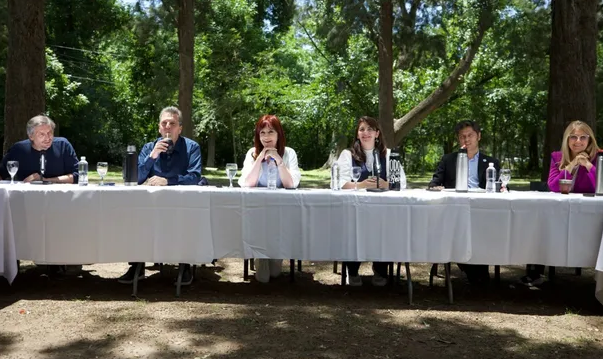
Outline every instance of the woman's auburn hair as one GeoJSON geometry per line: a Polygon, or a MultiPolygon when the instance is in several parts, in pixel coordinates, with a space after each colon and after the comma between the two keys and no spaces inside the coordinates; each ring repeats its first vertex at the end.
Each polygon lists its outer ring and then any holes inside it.
{"type": "Polygon", "coordinates": [[[590,126],[586,123],[578,120],[574,120],[566,128],[563,135],[563,139],[561,149],[562,156],[559,165],[559,170],[563,170],[573,159],[569,145],[569,138],[575,130],[581,130],[586,133],[589,137],[589,143],[585,151],[588,155],[591,162],[594,160],[599,150],[594,133],[590,126]]]}
{"type": "Polygon", "coordinates": [[[358,133],[360,126],[364,123],[370,127],[374,130],[379,132],[376,142],[375,146],[378,150],[381,156],[385,156],[387,149],[386,145],[381,128],[377,120],[371,117],[367,116],[361,116],[358,120],[354,136],[355,138],[350,150],[353,158],[360,163],[366,163],[366,156],[359,139],[358,138],[358,133]]]}
{"type": "Polygon", "coordinates": [[[277,141],[276,148],[279,156],[283,157],[285,150],[286,140],[283,128],[280,121],[276,115],[262,115],[256,123],[255,127],[254,142],[255,153],[253,154],[253,158],[256,159],[264,148],[263,144],[261,143],[260,136],[260,132],[264,127],[268,126],[276,131],[278,136],[277,141]]]}

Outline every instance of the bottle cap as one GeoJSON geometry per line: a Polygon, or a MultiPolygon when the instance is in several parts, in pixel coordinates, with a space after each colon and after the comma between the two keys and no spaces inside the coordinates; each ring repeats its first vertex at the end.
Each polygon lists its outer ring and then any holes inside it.
{"type": "Polygon", "coordinates": [[[86,157],[85,156],[81,156],[81,160],[84,161],[86,160],[86,157]]]}
{"type": "Polygon", "coordinates": [[[461,153],[465,153],[465,154],[467,153],[467,149],[465,148],[460,148],[458,152],[461,153]]]}
{"type": "Polygon", "coordinates": [[[494,167],[494,163],[490,162],[489,163],[489,167],[494,167]]]}

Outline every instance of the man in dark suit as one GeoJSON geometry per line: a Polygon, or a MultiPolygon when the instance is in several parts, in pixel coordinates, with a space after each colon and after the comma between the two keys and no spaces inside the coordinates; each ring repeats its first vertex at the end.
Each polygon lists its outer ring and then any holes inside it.
{"type": "MultiPolygon", "coordinates": [[[[494,164],[498,175],[500,171],[500,164],[499,160],[479,152],[479,142],[481,139],[481,130],[479,126],[475,121],[466,120],[458,123],[455,127],[455,133],[461,147],[467,149],[468,161],[468,188],[486,188],[486,170],[490,162],[494,164]]],[[[431,181],[428,186],[433,189],[442,188],[455,188],[456,182],[456,164],[458,152],[454,152],[443,156],[431,181]]],[[[459,268],[465,272],[470,282],[476,284],[481,284],[489,280],[488,265],[476,265],[458,264],[459,268]]]]}

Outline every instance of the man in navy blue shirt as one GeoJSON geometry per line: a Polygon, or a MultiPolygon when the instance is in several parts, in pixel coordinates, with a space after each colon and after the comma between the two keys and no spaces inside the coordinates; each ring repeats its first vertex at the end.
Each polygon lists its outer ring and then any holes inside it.
{"type": "Polygon", "coordinates": [[[29,139],[15,143],[9,150],[2,160],[2,165],[0,169],[0,176],[4,179],[11,179],[6,167],[7,161],[19,161],[18,171],[15,176],[15,180],[20,180],[26,182],[39,181],[43,180],[58,183],[77,183],[78,177],[78,160],[75,151],[67,139],[60,137],[54,137],[55,124],[48,116],[40,115],[30,119],[27,124],[27,132],[29,139]],[[44,173],[41,173],[41,157],[44,153],[45,162],[44,173]]]}
{"type": "MultiPolygon", "coordinates": [[[[180,136],[182,129],[181,111],[175,107],[166,107],[160,112],[159,129],[161,137],[144,145],[138,157],[138,184],[144,184],[154,186],[179,185],[197,185],[200,179],[201,171],[201,159],[200,146],[193,140],[180,136]]],[[[136,263],[130,263],[131,268],[117,280],[121,283],[128,284],[132,283],[136,274],[136,263]]],[[[194,280],[189,264],[182,264],[184,268],[182,279],[182,285],[188,285],[194,280]]],[[[144,265],[142,270],[138,275],[138,279],[144,279],[144,265]]]]}

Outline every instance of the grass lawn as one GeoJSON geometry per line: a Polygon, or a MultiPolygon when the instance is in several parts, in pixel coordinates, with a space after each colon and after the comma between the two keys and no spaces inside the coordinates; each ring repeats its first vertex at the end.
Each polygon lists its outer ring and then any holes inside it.
{"type": "MultiPolygon", "coordinates": [[[[328,188],[330,184],[330,170],[314,170],[302,171],[302,177],[300,187],[313,188],[328,188]]],[[[211,185],[218,185],[227,186],[229,182],[224,169],[205,168],[202,173],[208,180],[211,185]]],[[[407,178],[407,184],[408,188],[426,188],[431,179],[431,175],[425,176],[417,176],[409,175],[407,178]]],[[[540,181],[536,178],[513,178],[510,183],[510,188],[517,190],[529,190],[530,181],[540,181]]],[[[110,166],[110,170],[105,178],[107,182],[123,183],[121,168],[113,167],[110,166]]],[[[100,182],[100,178],[95,170],[89,173],[89,179],[90,183],[96,183],[100,182]]],[[[239,172],[233,183],[236,187],[239,172]]]]}

